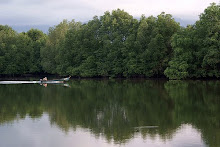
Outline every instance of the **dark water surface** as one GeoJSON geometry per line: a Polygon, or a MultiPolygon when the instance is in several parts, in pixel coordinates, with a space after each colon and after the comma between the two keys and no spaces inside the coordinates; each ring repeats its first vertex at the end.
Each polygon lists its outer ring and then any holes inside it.
{"type": "Polygon", "coordinates": [[[37,84],[0,85],[0,147],[66,147],[74,146],[79,147],[98,147],[119,146],[140,147],[149,146],[186,147],[190,146],[194,147],[207,146],[216,147],[220,146],[220,81],[182,81],[130,80],[117,81],[105,80],[73,80],[68,83],[70,87],[59,85],[47,85],[47,87],[37,84]]]}

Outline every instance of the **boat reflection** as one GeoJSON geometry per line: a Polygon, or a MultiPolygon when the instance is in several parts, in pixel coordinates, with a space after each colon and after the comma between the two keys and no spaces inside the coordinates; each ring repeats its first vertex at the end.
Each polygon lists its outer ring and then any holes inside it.
{"type": "MultiPolygon", "coordinates": [[[[61,86],[68,87],[70,88],[71,86],[69,84],[65,83],[57,83],[59,84],[55,83],[57,84],[49,84],[52,85],[57,85],[61,86]]],[[[48,87],[48,84],[46,83],[42,83],[44,84],[39,84],[45,87],[48,87]]]]}

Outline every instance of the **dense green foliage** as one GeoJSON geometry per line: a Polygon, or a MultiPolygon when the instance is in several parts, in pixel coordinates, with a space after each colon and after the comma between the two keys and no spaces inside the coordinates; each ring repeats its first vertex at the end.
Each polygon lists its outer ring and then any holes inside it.
{"type": "Polygon", "coordinates": [[[156,17],[151,16],[149,17],[141,16],[140,21],[134,18],[126,12],[120,9],[114,10],[111,13],[107,11],[104,15],[99,17],[95,16],[92,20],[87,23],[83,24],[79,22],[65,20],[56,26],[50,28],[48,35],[42,33],[41,31],[32,29],[26,33],[17,33],[8,26],[0,26],[0,74],[10,74],[8,75],[31,73],[46,73],[63,75],[71,75],[77,77],[161,77],[165,76],[171,79],[198,78],[203,77],[220,77],[220,39],[219,35],[220,29],[220,6],[213,3],[200,15],[200,19],[193,25],[186,28],[181,28],[179,24],[168,14],[162,13],[156,17]]]}
{"type": "Polygon", "coordinates": [[[26,33],[22,33],[18,34],[8,26],[0,26],[0,73],[3,74],[12,75],[17,74],[34,73],[38,73],[42,72],[40,61],[41,60],[40,55],[40,49],[44,46],[45,46],[46,35],[41,32],[41,31],[33,29],[30,30],[26,33]]]}
{"type": "Polygon", "coordinates": [[[174,55],[169,63],[169,67],[165,71],[165,75],[172,79],[178,79],[189,78],[196,77],[194,78],[207,77],[220,77],[220,5],[211,4],[204,12],[204,13],[200,15],[200,20],[196,22],[196,24],[192,26],[188,26],[187,28],[183,28],[177,33],[173,37],[172,42],[172,46],[174,51],[174,55]]]}

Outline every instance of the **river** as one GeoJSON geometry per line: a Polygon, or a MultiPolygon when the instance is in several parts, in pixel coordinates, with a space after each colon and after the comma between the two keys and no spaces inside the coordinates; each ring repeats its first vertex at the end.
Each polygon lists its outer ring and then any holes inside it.
{"type": "Polygon", "coordinates": [[[68,147],[72,146],[85,147],[103,147],[114,146],[143,147],[147,146],[156,147],[160,146],[175,147],[189,146],[196,147],[206,146],[215,147],[220,146],[220,81],[176,81],[154,80],[145,80],[71,80],[66,85],[60,84],[50,84],[46,85],[34,84],[20,84],[0,85],[0,147],[52,147],[58,147],[63,146],[68,147]]]}

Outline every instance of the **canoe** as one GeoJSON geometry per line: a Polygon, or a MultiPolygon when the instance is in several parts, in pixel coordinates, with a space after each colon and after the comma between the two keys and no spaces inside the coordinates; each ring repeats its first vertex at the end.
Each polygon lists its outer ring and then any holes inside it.
{"type": "Polygon", "coordinates": [[[40,81],[40,83],[47,84],[53,84],[60,83],[64,83],[64,81],[62,80],[48,80],[46,81],[40,81]]]}
{"type": "Polygon", "coordinates": [[[69,80],[71,78],[69,77],[65,78],[53,80],[41,81],[0,81],[0,84],[36,84],[34,83],[41,84],[55,84],[64,83],[64,82],[69,80]]]}

